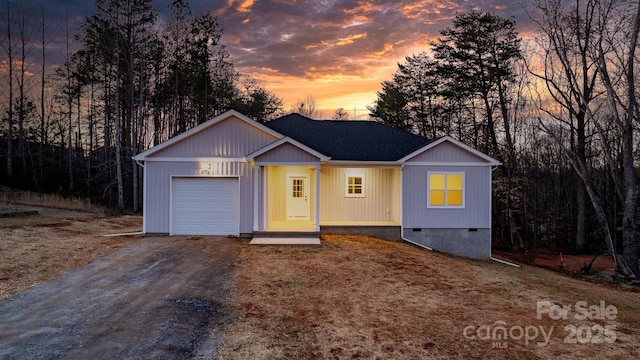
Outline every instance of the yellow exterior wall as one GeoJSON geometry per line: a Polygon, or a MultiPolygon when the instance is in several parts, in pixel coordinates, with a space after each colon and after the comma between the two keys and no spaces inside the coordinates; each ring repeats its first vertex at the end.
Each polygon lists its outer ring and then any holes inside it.
{"type": "Polygon", "coordinates": [[[400,192],[400,169],[370,168],[321,168],[320,191],[320,221],[392,221],[399,224],[401,219],[400,192]],[[346,174],[364,174],[364,187],[365,197],[345,197],[346,174]]]}

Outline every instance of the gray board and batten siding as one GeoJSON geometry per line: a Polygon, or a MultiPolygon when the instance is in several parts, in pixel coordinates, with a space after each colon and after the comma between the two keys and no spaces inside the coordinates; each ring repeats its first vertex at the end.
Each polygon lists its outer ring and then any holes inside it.
{"type": "Polygon", "coordinates": [[[465,149],[448,142],[443,142],[405,162],[402,175],[403,187],[403,237],[418,244],[440,251],[473,258],[488,259],[491,255],[491,232],[492,168],[498,162],[477,155],[465,149]],[[464,184],[464,206],[460,208],[429,208],[428,203],[428,176],[430,172],[440,173],[462,173],[464,184]],[[416,191],[406,191],[412,188],[416,191]]]}
{"type": "Polygon", "coordinates": [[[239,234],[253,232],[253,173],[251,164],[244,160],[245,155],[256,151],[278,140],[272,131],[262,131],[254,125],[231,116],[190,136],[186,136],[173,144],[145,157],[144,231],[148,233],[170,233],[170,216],[171,187],[172,177],[185,176],[198,176],[200,163],[209,161],[212,165],[211,177],[224,177],[235,176],[239,178],[239,234]]]}

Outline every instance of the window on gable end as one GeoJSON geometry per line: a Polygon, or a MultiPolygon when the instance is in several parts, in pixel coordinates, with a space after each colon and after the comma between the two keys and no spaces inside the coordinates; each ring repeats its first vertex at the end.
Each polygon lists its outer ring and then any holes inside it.
{"type": "Polygon", "coordinates": [[[365,179],[364,174],[346,174],[345,179],[345,197],[365,197],[365,190],[364,185],[365,179]]]}
{"type": "Polygon", "coordinates": [[[458,172],[454,173],[440,172],[430,172],[428,175],[428,208],[464,208],[464,173],[458,172]]]}

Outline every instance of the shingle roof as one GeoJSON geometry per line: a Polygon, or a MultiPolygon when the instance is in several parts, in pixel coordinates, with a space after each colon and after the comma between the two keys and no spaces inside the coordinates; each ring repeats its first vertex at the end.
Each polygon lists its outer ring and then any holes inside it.
{"type": "Polygon", "coordinates": [[[318,151],[334,160],[373,161],[395,161],[432,142],[430,140],[381,123],[370,121],[347,121],[325,120],[313,120],[295,113],[268,122],[264,125],[276,131],[318,151]]]}

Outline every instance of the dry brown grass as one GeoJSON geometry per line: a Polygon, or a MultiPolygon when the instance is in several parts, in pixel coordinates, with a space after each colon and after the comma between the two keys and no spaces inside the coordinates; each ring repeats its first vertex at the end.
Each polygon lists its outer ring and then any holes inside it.
{"type": "MultiPolygon", "coordinates": [[[[235,277],[234,301],[238,316],[227,328],[219,355],[220,359],[337,359],[358,358],[401,359],[438,358],[551,359],[560,358],[623,359],[640,358],[640,294],[637,289],[589,282],[530,266],[519,269],[492,262],[468,260],[426,251],[406,244],[359,236],[335,236],[325,236],[321,248],[243,246],[235,277]],[[504,349],[493,348],[493,341],[468,340],[463,334],[465,327],[493,326],[497,321],[504,321],[507,327],[543,326],[547,332],[553,326],[552,340],[546,347],[509,338],[504,349]],[[601,300],[616,306],[619,312],[615,320],[579,321],[571,317],[566,320],[536,319],[536,301],[548,300],[560,305],[574,305],[578,300],[597,305],[601,300]],[[566,326],[615,325],[616,342],[612,344],[565,344],[566,326]]],[[[141,216],[108,217],[98,214],[22,206],[14,210],[38,210],[38,216],[0,219],[0,299],[53,279],[72,269],[86,264],[140,237],[103,237],[108,233],[141,231],[141,216]]]]}
{"type": "Polygon", "coordinates": [[[104,234],[140,231],[142,222],[141,216],[128,216],[110,217],[100,214],[56,209],[49,207],[41,207],[17,205],[4,205],[4,211],[38,211],[38,215],[25,217],[0,218],[0,300],[37,285],[54,279],[68,271],[86,264],[139,238],[134,236],[118,237],[104,237],[104,234]]]}
{"type": "Polygon", "coordinates": [[[235,303],[239,312],[239,318],[228,327],[219,355],[220,359],[344,359],[351,358],[396,359],[441,358],[551,359],[560,358],[626,359],[640,357],[640,294],[636,290],[590,283],[533,267],[515,268],[492,262],[467,260],[426,251],[403,243],[385,241],[359,236],[324,236],[323,245],[317,248],[247,246],[243,250],[236,280],[235,303]],[[508,339],[506,349],[495,349],[492,341],[468,340],[463,333],[466,326],[492,325],[501,319],[509,327],[543,326],[546,332],[553,326],[553,335],[548,346],[540,346],[520,340],[508,339]],[[577,321],[571,316],[566,320],[536,319],[536,303],[541,300],[549,300],[561,305],[572,305],[579,301],[597,304],[602,300],[617,307],[619,314],[616,320],[577,321]],[[616,326],[617,341],[612,344],[565,344],[566,325],[580,325],[611,324],[616,326]]]}
{"type": "Polygon", "coordinates": [[[99,205],[92,203],[90,199],[78,197],[65,197],[59,194],[49,194],[37,193],[26,191],[18,191],[11,189],[2,187],[0,190],[0,213],[22,208],[24,206],[32,206],[43,207],[66,210],[74,210],[86,212],[90,212],[96,214],[102,214],[106,212],[105,208],[99,205]]]}

